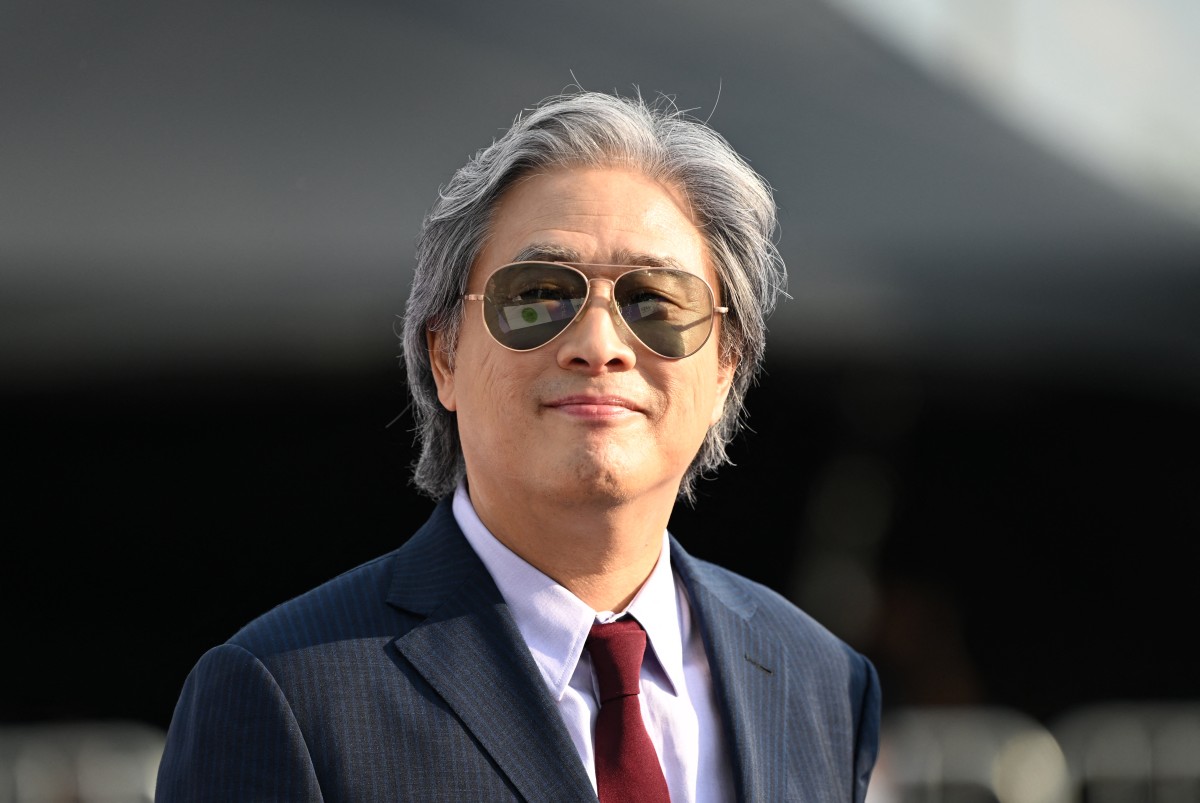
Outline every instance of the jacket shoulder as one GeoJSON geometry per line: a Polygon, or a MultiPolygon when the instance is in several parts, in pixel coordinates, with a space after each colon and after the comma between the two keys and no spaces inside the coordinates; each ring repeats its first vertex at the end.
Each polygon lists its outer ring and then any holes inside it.
{"type": "Polygon", "coordinates": [[[767,637],[777,639],[788,653],[799,653],[806,663],[823,657],[837,664],[845,664],[851,672],[862,671],[859,665],[866,661],[865,657],[781,593],[757,581],[745,577],[721,566],[693,557],[679,549],[672,557],[685,571],[685,583],[694,598],[699,594],[709,595],[742,618],[767,637]]]}
{"type": "Polygon", "coordinates": [[[443,500],[424,524],[403,544],[395,550],[346,571],[314,588],[278,605],[245,625],[228,641],[261,657],[341,640],[392,638],[403,632],[421,607],[429,607],[438,597],[465,577],[473,554],[454,521],[448,500],[443,500]],[[427,603],[406,609],[401,603],[415,598],[427,603]]]}
{"type": "Polygon", "coordinates": [[[390,632],[395,635],[395,614],[386,604],[386,598],[400,550],[395,550],[349,570],[275,607],[253,619],[230,638],[229,642],[261,657],[304,648],[332,640],[369,635],[375,630],[378,636],[390,632]]]}

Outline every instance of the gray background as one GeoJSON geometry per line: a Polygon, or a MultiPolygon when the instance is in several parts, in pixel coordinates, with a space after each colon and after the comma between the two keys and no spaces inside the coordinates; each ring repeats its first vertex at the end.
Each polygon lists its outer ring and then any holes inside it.
{"type": "Polygon", "coordinates": [[[3,355],[6,377],[17,383],[59,383],[86,374],[185,362],[262,362],[324,372],[377,360],[406,293],[413,238],[440,182],[525,107],[576,82],[589,89],[668,94],[719,129],[778,190],[782,251],[791,269],[793,298],[771,322],[775,355],[903,354],[979,370],[1066,371],[1196,391],[1200,335],[1195,315],[1197,227],[1080,174],[909,64],[819,2],[562,4],[258,2],[244,3],[7,3],[0,28],[0,253],[5,289],[3,355]]]}

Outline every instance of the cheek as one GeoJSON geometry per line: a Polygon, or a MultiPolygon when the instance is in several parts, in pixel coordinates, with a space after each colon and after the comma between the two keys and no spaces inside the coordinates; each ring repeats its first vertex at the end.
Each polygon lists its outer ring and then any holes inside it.
{"type": "Polygon", "coordinates": [[[522,375],[520,362],[512,358],[524,355],[514,355],[486,344],[482,348],[473,343],[474,348],[460,349],[456,370],[456,377],[459,427],[464,438],[502,438],[505,431],[515,428],[517,415],[522,409],[532,378],[522,375]]]}
{"type": "Polygon", "coordinates": [[[512,390],[504,381],[505,373],[492,361],[485,360],[464,365],[460,364],[458,378],[459,385],[460,417],[466,416],[470,420],[503,415],[504,404],[512,390]]]}
{"type": "Polygon", "coordinates": [[[668,403],[666,414],[681,443],[689,443],[694,440],[702,439],[709,426],[715,398],[715,378],[706,370],[691,370],[671,375],[664,386],[668,403]]]}
{"type": "Polygon", "coordinates": [[[698,361],[693,367],[693,372],[689,378],[695,393],[696,413],[707,420],[711,415],[713,406],[720,394],[721,386],[721,372],[715,356],[706,354],[702,363],[698,361]]]}

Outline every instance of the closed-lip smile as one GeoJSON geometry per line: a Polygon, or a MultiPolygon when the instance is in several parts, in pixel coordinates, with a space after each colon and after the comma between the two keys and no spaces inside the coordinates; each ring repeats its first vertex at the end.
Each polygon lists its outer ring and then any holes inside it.
{"type": "Polygon", "coordinates": [[[570,414],[586,417],[601,417],[623,415],[632,412],[643,412],[639,406],[627,398],[615,395],[585,394],[575,394],[556,398],[545,403],[546,407],[558,409],[570,414]]]}

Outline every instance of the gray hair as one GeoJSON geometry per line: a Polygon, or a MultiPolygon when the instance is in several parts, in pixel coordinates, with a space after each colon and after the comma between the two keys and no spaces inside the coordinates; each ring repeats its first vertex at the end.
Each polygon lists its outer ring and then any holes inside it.
{"type": "Polygon", "coordinates": [[[451,492],[466,470],[455,415],[440,405],[428,355],[427,331],[441,331],[451,354],[456,345],[469,273],[484,245],[498,200],[516,179],[535,171],[564,167],[618,167],[632,169],[680,190],[689,201],[720,283],[719,295],[730,308],[720,327],[720,359],[738,361],[722,418],[712,426],[682,481],[678,495],[693,503],[696,478],[729,461],[725,448],[744,423],[744,397],[762,366],[767,318],[784,290],[787,274],[774,242],[777,225],[772,189],[720,135],[663,96],[655,103],[600,93],[582,92],[554,97],[519,115],[507,133],[479,152],[451,177],[426,217],[417,242],[415,273],[404,316],[402,346],[421,451],[414,468],[413,483],[435,500],[451,492]]]}

